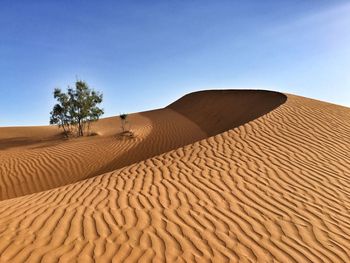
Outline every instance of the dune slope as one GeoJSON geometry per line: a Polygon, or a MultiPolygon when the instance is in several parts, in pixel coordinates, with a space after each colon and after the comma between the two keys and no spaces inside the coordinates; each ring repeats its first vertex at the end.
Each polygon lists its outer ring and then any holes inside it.
{"type": "MultiPolygon", "coordinates": [[[[54,189],[0,202],[0,261],[67,262],[78,261],[82,262],[161,261],[204,261],[227,262],[231,261],[252,262],[350,262],[350,162],[348,153],[350,148],[350,109],[322,102],[291,95],[287,95],[285,102],[269,112],[254,119],[247,117],[248,122],[218,134],[105,174],[54,189]]],[[[181,120],[190,120],[202,135],[218,132],[218,127],[211,128],[206,122],[219,123],[180,107],[181,120]]],[[[165,134],[161,139],[165,145],[172,139],[165,134]]],[[[198,94],[192,97],[194,106],[198,98],[198,94]]],[[[236,96],[232,93],[225,96],[236,96]]]]}
{"type": "Polygon", "coordinates": [[[285,99],[283,94],[264,91],[221,91],[202,93],[190,93],[190,100],[195,101],[189,112],[188,107],[188,95],[166,108],[131,115],[127,118],[135,135],[134,139],[127,139],[120,136],[120,123],[118,117],[106,118],[93,124],[92,130],[99,135],[81,139],[64,140],[60,130],[53,126],[33,127],[14,127],[0,128],[0,200],[12,198],[50,189],[102,174],[194,142],[212,135],[213,131],[224,130],[228,127],[234,127],[238,125],[236,119],[242,120],[242,116],[247,116],[255,118],[264,114],[281,104],[285,99]],[[210,109],[212,115],[201,121],[192,121],[202,113],[207,114],[210,109]],[[207,129],[203,130],[197,123],[203,124],[207,127],[213,126],[212,130],[207,129]],[[223,113],[223,105],[230,105],[223,113]],[[245,109],[237,106],[246,103],[245,109]],[[203,105],[208,99],[212,104],[203,105]]]}
{"type": "Polygon", "coordinates": [[[208,90],[191,93],[184,96],[167,107],[179,113],[198,125],[209,137],[236,127],[253,120],[269,112],[285,102],[287,98],[282,93],[267,91],[245,90],[208,90]]]}
{"type": "MultiPolygon", "coordinates": [[[[136,137],[128,139],[119,135],[120,127],[118,118],[112,118],[104,119],[95,124],[94,130],[101,135],[84,138],[65,140],[56,128],[56,133],[49,137],[45,137],[45,131],[54,127],[33,127],[43,132],[33,136],[2,139],[7,142],[0,151],[0,200],[7,199],[46,190],[64,185],[101,174],[147,158],[206,137],[199,127],[171,110],[163,109],[128,116],[136,137]],[[165,143],[161,140],[157,141],[158,135],[167,134],[173,139],[165,143]],[[180,135],[187,132],[187,136],[180,135]]],[[[33,128],[21,128],[21,133],[29,133],[33,128]]],[[[6,130],[2,133],[8,136],[7,128],[0,128],[6,130]]]]}

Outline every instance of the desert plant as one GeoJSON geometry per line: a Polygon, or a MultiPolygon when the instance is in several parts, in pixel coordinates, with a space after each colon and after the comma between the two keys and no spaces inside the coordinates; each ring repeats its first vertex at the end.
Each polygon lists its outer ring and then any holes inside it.
{"type": "Polygon", "coordinates": [[[121,120],[122,133],[123,132],[127,131],[126,130],[126,126],[128,114],[122,113],[124,114],[120,114],[119,116],[121,120]]]}
{"type": "Polygon", "coordinates": [[[75,88],[68,87],[67,93],[62,92],[61,89],[56,88],[54,91],[54,98],[59,102],[54,105],[52,112],[51,110],[50,124],[58,124],[63,130],[66,136],[75,131],[77,136],[84,136],[85,131],[89,131],[91,122],[98,120],[100,116],[104,113],[103,109],[96,106],[102,102],[103,95],[100,93],[90,89],[86,82],[78,80],[75,84],[75,88]]]}

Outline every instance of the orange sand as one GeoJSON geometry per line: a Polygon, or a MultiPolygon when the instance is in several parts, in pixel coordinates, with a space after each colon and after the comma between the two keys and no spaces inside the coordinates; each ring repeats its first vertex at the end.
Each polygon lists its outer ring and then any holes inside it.
{"type": "Polygon", "coordinates": [[[189,94],[163,109],[129,115],[135,138],[129,139],[118,136],[120,124],[117,117],[102,119],[93,125],[93,130],[99,135],[85,138],[64,140],[56,127],[22,127],[0,128],[0,228],[0,262],[101,262],[196,261],[235,262],[350,262],[350,144],[350,109],[340,106],[292,95],[263,91],[206,91],[189,94]]]}

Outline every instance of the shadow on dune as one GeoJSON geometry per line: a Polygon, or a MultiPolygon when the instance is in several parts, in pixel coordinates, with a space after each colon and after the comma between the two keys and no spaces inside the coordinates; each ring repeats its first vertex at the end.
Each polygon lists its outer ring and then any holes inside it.
{"type": "MultiPolygon", "coordinates": [[[[275,109],[286,101],[286,95],[277,92],[244,90],[212,90],[190,93],[164,108],[145,112],[137,114],[143,119],[138,125],[139,138],[121,138],[128,140],[136,140],[126,144],[128,148],[121,148],[120,154],[114,155],[110,150],[107,161],[96,158],[96,163],[92,163],[91,169],[85,169],[83,176],[77,168],[77,179],[67,179],[64,183],[70,183],[89,178],[133,164],[206,138],[226,131],[258,118],[275,109]]],[[[29,149],[37,149],[55,145],[62,142],[62,133],[58,133],[57,127],[26,127],[22,128],[11,127],[0,129],[0,134],[14,137],[5,139],[0,138],[0,150],[23,146],[29,149]]],[[[46,164],[34,171],[50,174],[50,170],[44,171],[48,168],[58,167],[49,163],[63,159],[62,163],[67,162],[66,154],[63,146],[62,149],[56,149],[48,155],[43,154],[39,156],[35,155],[28,163],[20,164],[22,160],[18,158],[18,167],[25,167],[19,171],[32,171],[31,165],[41,165],[40,161],[46,164]]],[[[114,147],[113,144],[118,145],[118,137],[116,133],[119,118],[113,117],[115,121],[110,119],[98,124],[99,128],[104,131],[105,136],[109,138],[110,147],[114,147]]],[[[77,164],[81,160],[79,156],[81,150],[78,146],[68,163],[72,163],[72,173],[76,172],[74,169],[77,164]]],[[[47,190],[52,186],[46,185],[39,190],[47,190]]],[[[24,190],[25,195],[34,192],[31,190],[24,190]]],[[[97,140],[91,147],[97,146],[97,140]]],[[[99,150],[103,154],[102,146],[99,150]]],[[[36,154],[43,153],[39,150],[36,154]]]]}
{"type": "Polygon", "coordinates": [[[284,94],[270,91],[248,90],[211,90],[207,91],[201,91],[188,94],[163,109],[144,112],[140,114],[150,120],[153,127],[151,133],[141,142],[99,170],[97,174],[101,174],[118,169],[172,150],[195,142],[210,136],[212,136],[237,127],[262,116],[273,110],[285,102],[287,98],[284,94]],[[188,137],[188,133],[178,137],[183,139],[164,138],[160,138],[161,134],[166,134],[166,121],[161,121],[156,117],[163,111],[169,109],[178,113],[192,122],[204,132],[195,137],[188,137]],[[164,140],[173,140],[170,142],[164,143],[164,140]],[[203,137],[204,133],[208,135],[203,137]]]}
{"type": "MultiPolygon", "coordinates": [[[[103,167],[89,177],[91,177],[112,171],[144,160],[160,154],[193,142],[193,140],[186,140],[185,135],[183,140],[179,141],[173,140],[170,142],[164,142],[164,141],[172,138],[164,138],[167,134],[166,128],[167,124],[163,123],[159,118],[160,115],[164,114],[164,109],[156,109],[158,110],[153,110],[139,113],[142,117],[148,119],[151,124],[152,122],[152,129],[149,135],[142,141],[138,143],[133,147],[125,152],[103,167]]],[[[129,138],[125,137],[123,138],[117,134],[114,136],[116,140],[137,140],[137,138],[129,138]]]]}
{"type": "Polygon", "coordinates": [[[46,147],[55,145],[61,143],[63,139],[65,139],[63,135],[58,134],[58,135],[50,137],[48,137],[44,139],[36,139],[25,137],[8,138],[4,139],[0,139],[0,150],[5,150],[14,148],[19,147],[28,146],[29,149],[45,148],[46,147]],[[36,145],[33,147],[29,147],[33,145],[36,145]]]}
{"type": "Polygon", "coordinates": [[[278,92],[258,90],[209,90],[207,91],[201,91],[188,94],[168,106],[167,107],[181,114],[195,123],[209,136],[215,135],[239,126],[262,116],[276,108],[285,102],[288,98],[283,94],[278,92]]]}

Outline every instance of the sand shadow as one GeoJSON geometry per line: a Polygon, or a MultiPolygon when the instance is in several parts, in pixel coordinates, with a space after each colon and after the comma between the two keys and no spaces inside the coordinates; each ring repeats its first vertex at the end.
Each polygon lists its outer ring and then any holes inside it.
{"type": "MultiPolygon", "coordinates": [[[[202,91],[188,94],[166,107],[180,114],[193,122],[203,130],[209,137],[237,127],[262,116],[270,112],[286,102],[287,98],[284,94],[276,92],[253,90],[212,90],[208,91],[202,91]]],[[[152,131],[143,141],[116,158],[111,162],[100,169],[91,176],[102,174],[108,172],[133,164],[192,143],[204,138],[198,138],[198,140],[175,144],[170,144],[162,148],[156,147],[151,151],[145,151],[145,148],[149,146],[161,134],[162,125],[158,123],[153,126],[152,131]]],[[[152,123],[158,110],[139,113],[152,123]]]]}
{"type": "Polygon", "coordinates": [[[278,92],[258,90],[209,90],[207,91],[201,91],[188,94],[171,104],[167,107],[181,114],[198,125],[202,130],[206,132],[208,136],[212,136],[234,128],[258,118],[266,114],[286,102],[287,98],[284,94],[278,92]]]}
{"type": "Polygon", "coordinates": [[[28,149],[34,149],[43,148],[56,145],[67,139],[62,135],[60,134],[54,136],[48,137],[44,139],[34,139],[30,137],[20,137],[12,138],[0,139],[0,150],[6,150],[18,147],[28,147],[28,149]]]}

